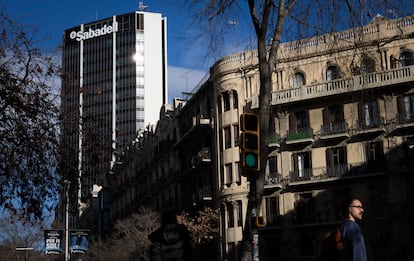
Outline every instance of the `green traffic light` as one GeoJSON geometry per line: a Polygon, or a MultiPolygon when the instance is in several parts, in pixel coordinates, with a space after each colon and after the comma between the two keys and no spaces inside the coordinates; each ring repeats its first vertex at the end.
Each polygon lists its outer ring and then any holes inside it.
{"type": "Polygon", "coordinates": [[[256,156],[250,153],[245,155],[245,162],[246,166],[250,167],[254,167],[257,166],[257,160],[256,156]]]}

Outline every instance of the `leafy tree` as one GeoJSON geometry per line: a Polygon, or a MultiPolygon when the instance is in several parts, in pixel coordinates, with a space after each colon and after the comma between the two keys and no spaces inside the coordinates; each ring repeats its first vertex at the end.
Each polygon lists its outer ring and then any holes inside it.
{"type": "Polygon", "coordinates": [[[24,216],[32,218],[41,218],[43,209],[52,207],[51,199],[55,197],[56,177],[54,170],[57,156],[56,149],[58,141],[58,97],[54,91],[56,78],[58,70],[53,56],[47,56],[34,46],[34,31],[26,31],[27,27],[17,23],[0,11],[0,147],[0,207],[14,211],[21,209],[24,216]]]}
{"type": "MultiPolygon", "coordinates": [[[[358,1],[354,0],[334,1],[330,0],[313,2],[293,0],[248,0],[244,1],[230,0],[207,0],[203,1],[192,1],[186,2],[194,12],[197,21],[191,25],[201,25],[201,32],[199,36],[204,36],[208,37],[207,51],[209,55],[214,55],[216,51],[220,51],[219,56],[229,37],[228,21],[235,21],[239,18],[246,23],[245,17],[250,17],[250,25],[253,29],[253,36],[249,34],[246,43],[256,45],[258,64],[258,68],[250,68],[259,71],[260,86],[259,93],[259,108],[257,112],[260,116],[260,128],[261,132],[260,141],[261,154],[260,163],[261,172],[256,176],[250,177],[251,191],[248,206],[246,222],[243,233],[243,247],[242,260],[251,260],[251,235],[252,229],[251,225],[252,209],[259,209],[264,190],[264,171],[266,166],[268,151],[267,141],[269,135],[268,131],[271,120],[270,116],[272,84],[272,74],[276,71],[280,53],[279,47],[282,40],[293,40],[335,31],[345,27],[358,27],[366,23],[372,14],[379,13],[391,16],[395,16],[404,4],[410,5],[399,0],[393,1],[389,0],[379,1],[358,1]]],[[[250,32],[247,28],[245,32],[250,32]]]]}

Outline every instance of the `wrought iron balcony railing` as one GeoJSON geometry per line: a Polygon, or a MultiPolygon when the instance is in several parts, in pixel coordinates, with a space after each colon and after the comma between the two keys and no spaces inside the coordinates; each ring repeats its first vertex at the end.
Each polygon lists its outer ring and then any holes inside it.
{"type": "Polygon", "coordinates": [[[388,170],[388,165],[386,160],[376,161],[371,161],[355,164],[343,164],[331,166],[316,168],[311,168],[291,171],[289,177],[289,185],[295,182],[308,181],[321,181],[333,178],[341,178],[347,176],[355,176],[383,172],[388,170]]]}
{"type": "Polygon", "coordinates": [[[289,130],[287,134],[286,141],[287,144],[292,143],[300,142],[305,141],[313,141],[313,129],[308,127],[309,128],[302,128],[294,130],[289,130]]]}
{"type": "Polygon", "coordinates": [[[348,125],[347,123],[343,121],[344,122],[337,122],[333,123],[325,124],[321,126],[321,132],[320,134],[322,137],[335,135],[342,134],[348,134],[348,125]]]}

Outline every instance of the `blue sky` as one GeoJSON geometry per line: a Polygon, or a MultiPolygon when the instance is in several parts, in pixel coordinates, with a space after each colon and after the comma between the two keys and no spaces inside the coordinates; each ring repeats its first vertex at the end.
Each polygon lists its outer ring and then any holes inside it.
{"type": "MultiPolygon", "coordinates": [[[[160,13],[167,18],[168,38],[168,75],[169,101],[170,105],[173,97],[182,97],[182,92],[190,92],[205,75],[218,57],[205,59],[207,47],[198,41],[194,41],[193,37],[203,25],[194,26],[193,14],[179,4],[181,0],[82,0],[63,1],[59,0],[0,0],[0,7],[5,6],[5,13],[10,17],[26,25],[34,26],[39,32],[38,39],[48,39],[37,43],[40,48],[55,48],[60,45],[63,32],[71,27],[116,15],[132,12],[138,10],[138,2],[143,1],[147,7],[146,11],[160,13]]],[[[250,19],[240,11],[230,18],[237,21],[237,26],[229,25],[227,21],[222,21],[228,31],[224,42],[219,47],[225,54],[236,53],[246,49],[251,49],[256,46],[252,42],[252,27],[250,19]]],[[[406,15],[412,14],[414,6],[410,1],[401,1],[398,9],[406,15]]],[[[295,30],[286,23],[289,37],[283,40],[293,40],[297,35],[288,30],[295,30]]],[[[376,8],[382,9],[375,5],[366,7],[374,16],[377,12],[376,8]]],[[[392,16],[389,12],[384,11],[380,14],[392,16]]],[[[342,29],[349,28],[349,24],[344,23],[342,29]]],[[[241,3],[242,9],[247,7],[241,3]]],[[[301,3],[307,5],[306,1],[301,3]]]]}
{"type": "MultiPolygon", "coordinates": [[[[61,39],[63,32],[71,27],[101,19],[116,15],[132,12],[138,10],[138,1],[130,0],[117,1],[113,0],[73,0],[69,1],[49,0],[0,0],[0,6],[5,5],[5,14],[23,24],[33,26],[38,32],[38,39],[47,39],[37,42],[38,47],[49,49],[53,49],[62,44],[61,39]]],[[[214,61],[205,62],[199,48],[192,46],[192,42],[188,39],[189,30],[188,30],[192,17],[176,3],[179,1],[167,0],[148,0],[143,2],[148,7],[146,11],[160,13],[167,18],[168,37],[167,41],[168,45],[168,62],[169,100],[171,104],[171,97],[180,97],[182,92],[191,91],[199,82],[206,73],[214,61]]]]}

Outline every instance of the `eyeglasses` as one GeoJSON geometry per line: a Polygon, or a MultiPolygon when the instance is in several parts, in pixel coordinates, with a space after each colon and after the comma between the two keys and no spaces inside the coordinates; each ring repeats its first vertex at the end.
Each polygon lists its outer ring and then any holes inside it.
{"type": "Polygon", "coordinates": [[[363,209],[363,206],[359,206],[361,205],[357,206],[351,206],[349,207],[354,207],[359,209],[363,209]]]}

